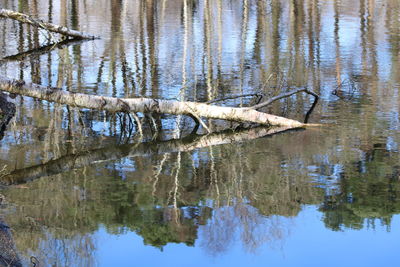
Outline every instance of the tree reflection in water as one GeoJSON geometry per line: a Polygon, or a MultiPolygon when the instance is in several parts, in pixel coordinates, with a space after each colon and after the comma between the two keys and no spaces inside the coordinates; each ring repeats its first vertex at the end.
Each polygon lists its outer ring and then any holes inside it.
{"type": "MultiPolygon", "coordinates": [[[[17,9],[56,23],[82,28],[91,33],[102,32],[102,40],[27,52],[47,43],[35,29],[0,20],[0,74],[85,93],[129,97],[142,96],[207,101],[245,93],[262,92],[268,96],[274,96],[291,89],[306,87],[311,88],[323,97],[309,120],[328,124],[322,129],[291,132],[259,139],[209,147],[205,142],[193,146],[193,140],[165,142],[173,137],[189,135],[191,121],[174,117],[154,116],[154,122],[164,130],[155,136],[148,127],[144,129],[149,143],[138,145],[122,136],[119,118],[105,113],[76,109],[20,97],[12,100],[18,108],[1,141],[0,157],[2,184],[8,185],[1,191],[8,203],[1,206],[1,216],[13,230],[14,243],[24,263],[28,264],[33,254],[43,265],[72,266],[95,266],[98,244],[96,233],[103,227],[111,234],[121,234],[132,231],[141,236],[145,244],[161,248],[171,243],[183,243],[189,246],[201,245],[211,255],[225,254],[237,241],[252,253],[265,244],[280,247],[293,226],[287,218],[295,218],[305,206],[317,206],[322,214],[325,227],[334,230],[373,228],[378,221],[390,228],[393,216],[400,213],[399,189],[399,107],[400,61],[399,28],[400,5],[398,1],[331,1],[314,0],[304,1],[247,0],[219,1],[105,1],[25,1],[0,1],[1,6],[17,9]],[[177,124],[184,128],[176,132],[177,124]]],[[[302,94],[273,104],[267,111],[301,120],[314,100],[302,94]]],[[[226,100],[225,105],[249,105],[250,99],[226,100]]],[[[216,131],[227,126],[217,122],[209,122],[211,130],[216,131]]]]}

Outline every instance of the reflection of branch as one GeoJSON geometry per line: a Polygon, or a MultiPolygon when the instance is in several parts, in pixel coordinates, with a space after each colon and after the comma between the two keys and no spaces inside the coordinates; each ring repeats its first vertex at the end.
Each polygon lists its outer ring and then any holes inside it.
{"type": "Polygon", "coordinates": [[[25,59],[26,57],[31,56],[39,56],[47,53],[57,48],[62,49],[68,46],[73,45],[79,44],[88,40],[65,40],[60,42],[59,42],[33,49],[32,49],[28,51],[13,55],[5,57],[1,59],[0,60],[0,65],[10,61],[20,61],[25,59]]]}
{"type": "Polygon", "coordinates": [[[176,139],[159,142],[152,142],[137,144],[128,144],[97,149],[89,151],[84,151],[80,153],[67,155],[57,159],[49,161],[43,164],[15,170],[10,173],[3,176],[0,180],[0,184],[7,185],[26,183],[26,182],[46,176],[54,175],[102,162],[116,160],[126,157],[130,157],[145,156],[175,152],[185,152],[197,149],[211,146],[246,141],[283,132],[294,129],[285,127],[278,127],[270,129],[263,127],[259,127],[238,131],[233,132],[229,131],[205,135],[190,135],[182,139],[176,139]]]}

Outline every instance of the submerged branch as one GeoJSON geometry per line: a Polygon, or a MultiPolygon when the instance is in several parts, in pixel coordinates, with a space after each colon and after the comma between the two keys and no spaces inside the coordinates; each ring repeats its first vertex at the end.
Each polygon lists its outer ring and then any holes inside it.
{"type": "Polygon", "coordinates": [[[72,30],[66,27],[46,22],[36,19],[32,18],[32,17],[25,14],[5,9],[0,9],[0,17],[16,20],[22,23],[28,24],[48,31],[57,33],[77,39],[99,39],[99,37],[91,35],[74,30],[72,30]]]}
{"type": "Polygon", "coordinates": [[[54,175],[102,162],[117,160],[126,157],[148,156],[156,154],[161,154],[177,152],[186,152],[201,148],[219,145],[246,141],[285,132],[289,130],[293,130],[293,128],[284,127],[276,128],[258,127],[234,132],[230,130],[222,132],[205,135],[190,135],[182,139],[175,139],[166,141],[129,144],[108,147],[64,156],[54,160],[49,161],[43,164],[16,170],[4,175],[0,179],[0,184],[6,186],[25,183],[42,177],[54,175]]]}

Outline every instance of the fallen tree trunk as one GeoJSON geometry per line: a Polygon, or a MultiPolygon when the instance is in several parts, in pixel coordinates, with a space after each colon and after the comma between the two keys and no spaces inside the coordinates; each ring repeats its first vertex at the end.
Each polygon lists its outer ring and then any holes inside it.
{"type": "Polygon", "coordinates": [[[55,175],[82,168],[89,165],[98,164],[107,161],[113,161],[128,157],[141,157],[167,153],[182,152],[188,152],[197,149],[218,145],[242,142],[276,134],[283,133],[289,130],[293,130],[293,128],[281,127],[270,128],[262,127],[258,127],[237,131],[238,132],[227,131],[205,135],[190,135],[184,138],[158,142],[156,141],[143,143],[127,144],[96,149],[73,154],[66,155],[56,159],[51,160],[42,164],[15,170],[6,170],[7,174],[0,175],[0,186],[7,186],[26,183],[33,180],[43,177],[55,175]]]}
{"type": "Polygon", "coordinates": [[[49,87],[6,78],[0,76],[0,90],[44,100],[81,108],[104,110],[110,112],[115,112],[134,113],[138,112],[145,113],[154,113],[178,115],[184,115],[214,119],[219,119],[231,121],[253,123],[270,126],[281,126],[293,128],[298,128],[315,125],[302,123],[298,121],[257,111],[253,109],[247,108],[222,107],[203,103],[184,101],[166,100],[146,98],[119,98],[84,94],[65,91],[59,88],[49,87]]]}
{"type": "Polygon", "coordinates": [[[66,27],[46,22],[36,19],[32,18],[32,17],[25,14],[5,9],[0,9],[0,17],[7,18],[19,21],[19,22],[29,24],[36,27],[41,28],[48,31],[57,33],[77,39],[98,39],[99,37],[91,35],[74,30],[72,30],[66,27]]]}

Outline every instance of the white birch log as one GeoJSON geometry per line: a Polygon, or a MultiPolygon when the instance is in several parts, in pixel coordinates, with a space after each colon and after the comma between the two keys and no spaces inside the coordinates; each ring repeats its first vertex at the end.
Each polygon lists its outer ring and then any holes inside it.
{"type": "Polygon", "coordinates": [[[194,115],[198,117],[213,119],[219,119],[238,122],[245,122],[271,126],[282,126],[294,128],[299,128],[308,126],[311,124],[305,124],[298,121],[257,111],[252,109],[246,108],[223,107],[202,103],[183,101],[168,100],[145,98],[119,98],[76,93],[65,91],[59,88],[48,87],[37,84],[19,81],[0,76],[0,89],[7,92],[35,98],[81,108],[103,110],[111,112],[120,112],[131,113],[135,112],[168,114],[177,115],[194,115]]]}

